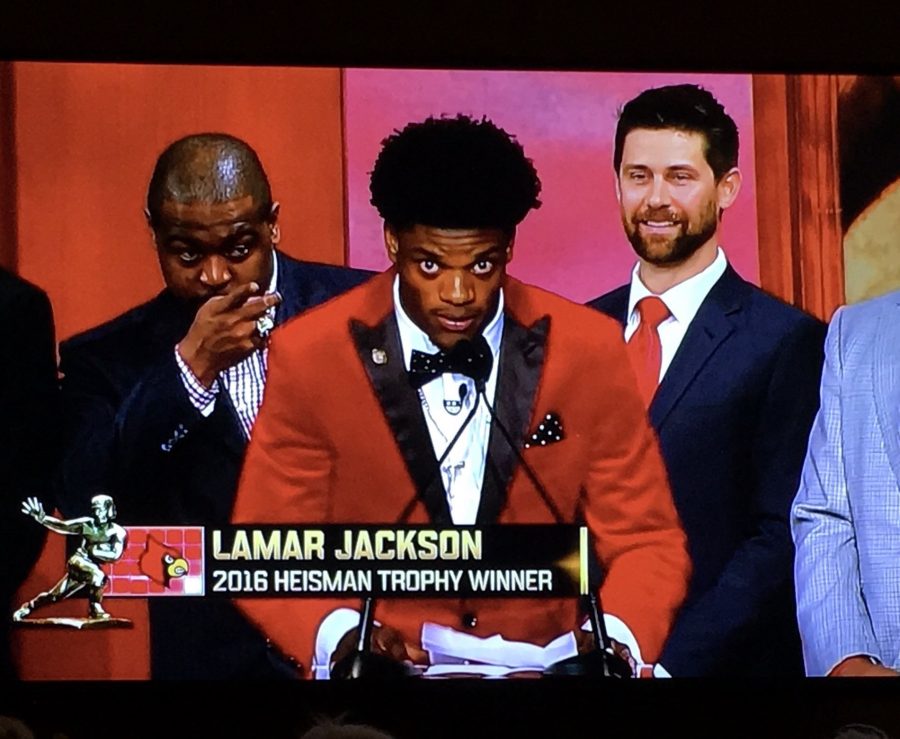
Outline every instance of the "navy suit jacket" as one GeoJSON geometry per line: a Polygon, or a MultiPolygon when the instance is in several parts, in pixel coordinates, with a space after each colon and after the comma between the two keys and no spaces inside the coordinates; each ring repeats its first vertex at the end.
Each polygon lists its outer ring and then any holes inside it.
{"type": "MultiPolygon", "coordinates": [[[[803,675],[792,578],[793,550],[788,522],[791,504],[796,493],[811,425],[817,410],[825,331],[824,323],[770,296],[742,278],[729,266],[703,301],[648,409],[668,470],[675,503],[687,535],[694,573],[686,598],[659,661],[673,676],[750,675],[803,675]]],[[[625,324],[630,288],[627,284],[587,304],[625,324]]]]}
{"type": "MultiPolygon", "coordinates": [[[[174,357],[174,347],[186,334],[194,315],[166,289],[155,298],[98,327],[62,343],[60,350],[65,444],[60,495],[62,508],[67,516],[85,515],[92,495],[107,490],[116,500],[119,523],[126,525],[221,525],[229,522],[247,440],[227,392],[219,392],[212,415],[205,417],[191,404],[174,357]]],[[[151,598],[151,664],[153,677],[192,678],[272,677],[293,672],[228,603],[188,598],[151,598]]],[[[302,262],[278,253],[277,289],[284,297],[275,314],[278,324],[368,279],[370,272],[302,262]]]]}

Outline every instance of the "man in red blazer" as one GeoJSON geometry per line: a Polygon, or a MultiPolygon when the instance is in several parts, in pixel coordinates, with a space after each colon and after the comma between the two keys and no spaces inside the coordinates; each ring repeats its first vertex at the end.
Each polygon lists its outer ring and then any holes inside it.
{"type": "MultiPolygon", "coordinates": [[[[637,663],[654,663],[686,590],[691,565],[661,458],[630,369],[618,325],[605,316],[507,276],[517,224],[539,203],[540,182],[520,143],[489,121],[457,116],[413,124],[385,139],[371,178],[372,201],[384,219],[385,243],[393,268],[350,292],[286,324],[272,339],[266,395],[245,462],[234,513],[236,523],[396,523],[464,524],[587,522],[605,577],[600,591],[612,637],[627,646],[637,663]],[[444,363],[457,341],[483,336],[495,360],[481,396],[471,380],[444,363]],[[481,400],[486,398],[550,497],[547,502],[525,472],[481,400]]],[[[448,633],[544,646],[553,642],[573,655],[586,646],[575,600],[387,600],[378,602],[372,650],[399,659],[423,660],[422,631],[426,623],[450,628],[448,633]]],[[[359,616],[339,600],[247,600],[238,604],[278,646],[320,676],[349,648],[359,616]]]]}

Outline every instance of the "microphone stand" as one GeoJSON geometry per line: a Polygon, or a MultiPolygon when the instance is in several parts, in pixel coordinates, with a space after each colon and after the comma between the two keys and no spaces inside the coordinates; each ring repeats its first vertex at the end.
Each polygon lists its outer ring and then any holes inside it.
{"type": "Polygon", "coordinates": [[[331,679],[376,679],[380,680],[401,678],[414,675],[415,671],[411,666],[381,654],[377,654],[371,651],[371,639],[374,622],[375,599],[370,595],[363,598],[358,637],[356,650],[335,663],[331,671],[331,679]]]}
{"type": "MultiPolygon", "coordinates": [[[[590,651],[553,664],[544,671],[545,676],[578,676],[623,678],[632,676],[631,668],[626,661],[615,652],[605,627],[597,588],[592,577],[588,577],[588,589],[582,592],[583,603],[587,612],[594,638],[594,648],[590,651]]],[[[334,679],[358,679],[363,678],[390,679],[414,675],[416,671],[408,665],[371,651],[371,637],[374,618],[375,598],[370,595],[363,599],[357,646],[355,651],[335,664],[331,674],[334,679]]],[[[466,372],[476,383],[476,400],[472,409],[438,461],[435,476],[439,474],[441,465],[475,415],[479,399],[483,399],[490,415],[558,524],[564,522],[563,517],[493,409],[486,396],[486,382],[491,370],[493,358],[489,349],[477,347],[473,350],[469,341],[464,358],[471,368],[466,372]]],[[[398,520],[404,522],[420,499],[420,491],[410,502],[398,520]]],[[[424,489],[430,487],[433,477],[424,489]]],[[[592,570],[588,562],[588,573],[592,570]]]]}
{"type": "MultiPolygon", "coordinates": [[[[374,621],[375,599],[371,594],[363,598],[358,632],[357,650],[336,662],[331,672],[332,679],[391,679],[411,676],[417,674],[411,666],[388,657],[371,651],[371,638],[374,621]]],[[[473,419],[478,406],[478,394],[476,396],[475,404],[438,461],[435,474],[423,488],[427,491],[440,471],[441,466],[465,429],[473,419]]],[[[404,523],[421,498],[418,493],[405,508],[398,521],[404,523]]]]}
{"type": "MultiPolygon", "coordinates": [[[[604,622],[598,589],[589,556],[586,568],[588,572],[588,583],[587,591],[582,591],[581,599],[588,616],[594,640],[594,647],[590,651],[556,662],[544,670],[543,674],[548,677],[575,676],[618,678],[632,677],[632,670],[627,661],[615,652],[604,622]]],[[[564,523],[561,513],[512,439],[508,431],[502,423],[487,399],[483,384],[478,387],[479,396],[483,398],[492,420],[496,425],[542,499],[558,523],[564,523]]]]}
{"type": "Polygon", "coordinates": [[[600,612],[598,596],[595,591],[582,598],[587,609],[592,632],[594,637],[594,647],[590,651],[556,662],[545,669],[543,674],[547,677],[583,677],[628,678],[633,676],[631,667],[613,648],[600,612]]]}

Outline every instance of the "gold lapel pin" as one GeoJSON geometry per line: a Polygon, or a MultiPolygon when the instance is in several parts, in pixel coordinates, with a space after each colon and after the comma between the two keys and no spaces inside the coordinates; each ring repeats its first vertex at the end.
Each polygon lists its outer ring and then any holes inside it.
{"type": "Polygon", "coordinates": [[[386,352],[380,348],[373,348],[371,353],[372,361],[377,365],[384,365],[387,363],[388,359],[386,352]]]}

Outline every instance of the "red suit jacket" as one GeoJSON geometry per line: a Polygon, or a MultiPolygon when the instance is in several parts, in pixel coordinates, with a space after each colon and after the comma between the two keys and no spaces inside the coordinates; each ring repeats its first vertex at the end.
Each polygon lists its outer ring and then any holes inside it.
{"type": "MultiPolygon", "coordinates": [[[[559,415],[566,436],[562,441],[523,452],[564,517],[574,522],[582,510],[606,576],[600,592],[605,611],[621,618],[633,630],[646,662],[655,661],[686,591],[690,568],[685,539],[669,490],[665,470],[625,353],[619,324],[604,315],[508,277],[504,282],[506,315],[499,361],[495,408],[519,447],[548,412],[559,415]]],[[[433,482],[409,517],[409,523],[452,523],[418,396],[408,383],[392,302],[393,271],[387,271],[350,292],[292,320],[274,334],[269,355],[266,393],[247,453],[234,512],[235,523],[395,523],[419,488],[433,482]]],[[[409,644],[419,645],[422,622],[428,620],[484,637],[496,635],[543,645],[580,624],[575,599],[379,600],[375,618],[399,630],[409,644]]],[[[477,524],[556,523],[497,429],[492,427],[477,524]]],[[[285,652],[309,667],[319,622],[335,607],[359,604],[335,599],[238,600],[239,607],[285,652]]]]}

